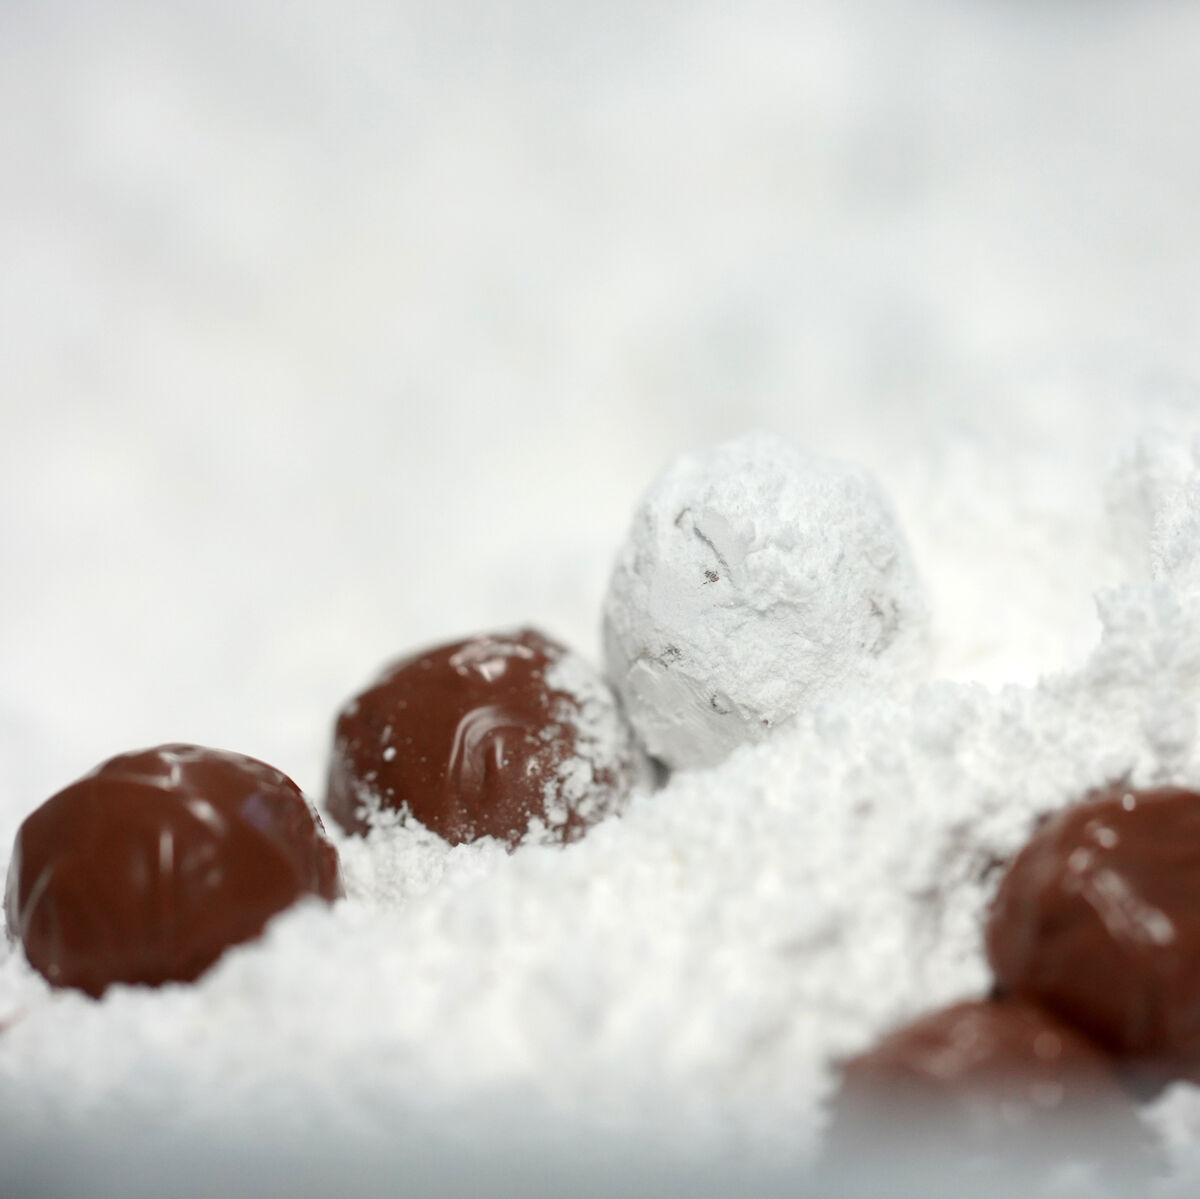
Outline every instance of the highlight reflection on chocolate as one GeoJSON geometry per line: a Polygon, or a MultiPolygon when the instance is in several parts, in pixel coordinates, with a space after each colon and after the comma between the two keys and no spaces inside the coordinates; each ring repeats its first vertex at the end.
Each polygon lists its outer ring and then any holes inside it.
{"type": "Polygon", "coordinates": [[[18,832],[8,876],[5,903],[9,934],[21,940],[30,963],[54,985],[75,987],[97,997],[115,982],[156,984],[195,979],[231,945],[256,937],[269,918],[308,893],[330,901],[341,893],[336,850],[325,838],[319,818],[290,778],[266,764],[242,755],[187,745],[169,745],[115,757],[47,801],[24,821],[18,832]]]}
{"type": "Polygon", "coordinates": [[[348,831],[366,833],[374,811],[409,813],[433,832],[455,845],[491,835],[513,846],[534,829],[544,840],[569,841],[622,804],[635,774],[635,748],[612,693],[600,678],[567,649],[532,629],[489,635],[438,647],[393,664],[371,687],[346,704],[337,721],[327,797],[328,812],[348,831]],[[555,670],[569,664],[578,686],[568,689],[556,681],[555,670]]]}
{"type": "Polygon", "coordinates": [[[1114,1051],[1131,1058],[1146,1076],[1200,1073],[1200,794],[1177,788],[1136,791],[1120,788],[1061,812],[1042,826],[1013,862],[998,890],[987,927],[988,952],[997,982],[1004,991],[1040,1002],[1114,1051]]]}

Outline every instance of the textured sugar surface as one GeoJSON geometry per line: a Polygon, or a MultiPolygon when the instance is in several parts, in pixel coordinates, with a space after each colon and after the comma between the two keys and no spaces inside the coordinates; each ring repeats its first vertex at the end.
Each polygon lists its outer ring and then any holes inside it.
{"type": "Polygon", "coordinates": [[[648,750],[673,769],[713,765],[739,744],[753,743],[830,696],[912,688],[928,671],[928,602],[891,508],[873,479],[860,469],[808,455],[779,438],[759,433],[675,461],[642,499],[616,563],[604,604],[605,661],[635,729],[648,750]]]}
{"type": "Polygon", "coordinates": [[[117,988],[100,1004],[69,994],[49,996],[13,953],[3,968],[5,993],[26,1012],[5,1034],[0,1086],[22,1122],[85,1122],[115,1105],[139,1125],[235,1128],[246,1119],[318,1121],[328,1129],[384,1128],[411,1104],[465,1100],[524,1086],[588,1124],[656,1129],[664,1142],[706,1139],[790,1159],[812,1150],[835,1063],[898,1021],[987,986],[978,930],[997,865],[1021,844],[1037,815],[1112,779],[1200,783],[1194,711],[1200,691],[1200,595],[1191,584],[1199,541],[1186,550],[1176,531],[1193,517],[1197,467],[1145,441],[1114,475],[1144,505],[1138,515],[1154,548],[1150,574],[1103,595],[1101,642],[1082,666],[1029,687],[940,682],[921,687],[910,701],[833,701],[761,745],[744,747],[715,769],[684,773],[563,851],[527,847],[509,856],[491,843],[453,849],[418,831],[396,827],[342,842],[349,899],[331,912],[312,905],[277,919],[265,944],[235,951],[199,985],[155,992],[117,988]]]}

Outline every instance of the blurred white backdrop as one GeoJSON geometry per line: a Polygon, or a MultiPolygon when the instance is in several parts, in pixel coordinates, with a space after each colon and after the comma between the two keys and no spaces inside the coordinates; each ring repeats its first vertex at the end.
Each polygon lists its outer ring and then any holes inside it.
{"type": "Polygon", "coordinates": [[[942,669],[958,676],[1027,677],[1086,644],[1103,543],[1100,495],[1063,494],[1057,461],[1110,455],[1147,392],[1145,365],[1200,369],[1200,153],[1200,10],[1192,3],[822,0],[794,3],[422,4],[364,1],[177,0],[167,3],[4,0],[0,23],[0,836],[50,792],[112,752],[172,738],[216,744],[269,759],[319,796],[329,723],[336,705],[388,657],[421,643],[518,621],[538,622],[593,655],[605,573],[640,490],[674,452],[762,425],[876,469],[896,499],[942,612],[942,669]],[[1019,539],[961,497],[989,487],[1029,519],[1019,539]],[[1066,560],[1039,531],[1055,521],[1079,525],[1079,559],[1066,560]]]}

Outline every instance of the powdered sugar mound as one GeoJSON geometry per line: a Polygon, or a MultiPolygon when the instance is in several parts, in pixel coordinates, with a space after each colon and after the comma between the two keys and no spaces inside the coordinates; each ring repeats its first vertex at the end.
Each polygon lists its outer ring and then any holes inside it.
{"type": "Polygon", "coordinates": [[[927,604],[902,534],[886,499],[870,476],[858,469],[808,455],[778,438],[760,433],[676,461],[651,488],[637,513],[612,575],[604,609],[604,639],[608,669],[647,750],[673,767],[711,766],[743,742],[755,742],[802,710],[834,694],[918,679],[927,665],[927,604]]]}
{"type": "Polygon", "coordinates": [[[1157,1135],[1170,1161],[1169,1175],[1159,1180],[1149,1193],[1156,1197],[1192,1197],[1200,1186],[1200,1088],[1188,1083],[1176,1083],[1164,1091],[1145,1111],[1145,1118],[1157,1135]]]}
{"type": "Polygon", "coordinates": [[[1168,446],[1159,445],[1144,457],[1143,472],[1153,487],[1146,489],[1150,514],[1148,544],[1152,577],[1170,582],[1179,590],[1190,595],[1200,592],[1200,438],[1185,447],[1176,443],[1168,446]]]}
{"type": "Polygon", "coordinates": [[[406,819],[402,813],[382,809],[374,815],[372,828],[366,836],[344,834],[334,820],[327,823],[327,833],[338,848],[343,883],[349,898],[373,904],[399,905],[438,891],[444,892],[495,869],[508,853],[504,844],[492,837],[452,846],[418,822],[406,819]]]}
{"type": "MultiPolygon", "coordinates": [[[[0,1041],[0,1092],[10,1143],[52,1126],[68,1137],[103,1118],[154,1132],[229,1137],[246,1128],[290,1129],[331,1141],[436,1122],[474,1139],[502,1113],[519,1110],[526,1123],[567,1118],[578,1141],[597,1128],[755,1161],[803,1162],[815,1152],[840,1059],[869,1047],[886,1029],[991,985],[982,945],[983,918],[1003,868],[1042,816],[1111,782],[1200,784],[1196,713],[1200,697],[1200,594],[1191,584],[1196,504],[1191,452],[1146,439],[1116,465],[1109,493],[1112,522],[1131,531],[1130,580],[1099,595],[1100,641],[1082,664],[1025,687],[934,681],[910,692],[827,693],[766,742],[739,746],[712,770],[679,772],[661,791],[636,790],[623,815],[602,821],[565,849],[484,841],[453,848],[398,816],[365,838],[338,838],[348,899],[331,909],[306,904],[275,919],[262,942],[232,950],[194,987],[113,988],[100,1004],[38,984],[16,952],[0,963],[0,992],[27,1008],[0,1041]]],[[[571,654],[554,663],[546,679],[578,712],[580,785],[622,740],[604,684],[571,654]]],[[[1180,1085],[1149,1112],[1183,1178],[1200,1178],[1200,1164],[1187,1157],[1200,1121],[1200,1091],[1180,1085]]]]}
{"type": "Polygon", "coordinates": [[[1029,688],[940,683],[924,686],[909,700],[885,696],[819,704],[769,742],[740,748],[711,772],[681,772],[659,793],[637,792],[623,818],[604,821],[567,848],[446,847],[409,829],[379,830],[345,858],[348,899],[330,912],[309,905],[275,920],[264,943],[235,950],[192,988],[115,988],[102,1004],[57,994],[9,1029],[0,1061],[0,1094],[19,1095],[31,1121],[85,1121],[120,1097],[125,1117],[151,1127],[231,1128],[250,1118],[288,1127],[319,1121],[326,1134],[386,1125],[428,1105],[496,1102],[519,1092],[592,1127],[636,1129],[666,1144],[711,1144],[790,1160],[814,1150],[839,1058],[864,1048],[891,1025],[988,986],[980,926],[1001,865],[1024,841],[1039,816],[1113,779],[1200,781],[1194,727],[1171,712],[1194,709],[1200,691],[1198,615],[1162,582],[1127,587],[1107,599],[1103,641],[1083,668],[1029,688]]]}

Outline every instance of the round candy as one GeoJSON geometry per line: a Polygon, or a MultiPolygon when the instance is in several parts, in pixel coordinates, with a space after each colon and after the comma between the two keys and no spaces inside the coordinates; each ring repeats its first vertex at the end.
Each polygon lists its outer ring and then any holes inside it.
{"type": "Polygon", "coordinates": [[[889,1034],[875,1049],[847,1063],[834,1105],[829,1141],[831,1159],[919,1159],[937,1156],[998,1160],[1012,1166],[1041,1167],[1049,1161],[1115,1159],[1130,1169],[1145,1166],[1146,1139],[1131,1102],[1118,1081],[1112,1060],[1079,1033],[1033,1005],[1011,1000],[965,1001],[889,1034]]]}
{"type": "Polygon", "coordinates": [[[168,745],[115,757],[47,801],[19,826],[8,876],[5,903],[9,934],[21,940],[30,963],[54,985],[76,987],[98,998],[113,982],[154,984],[195,979],[230,946],[257,936],[271,917],[308,893],[331,901],[340,894],[337,853],[325,836],[318,816],[289,777],[262,762],[237,754],[186,745],[168,745]]]}
{"type": "Polygon", "coordinates": [[[327,810],[348,831],[365,833],[379,812],[407,813],[453,845],[491,836],[514,846],[521,841],[571,841],[601,818],[620,809],[639,770],[637,750],[610,688],[580,657],[532,629],[482,636],[429,650],[391,665],[372,686],[349,702],[338,718],[328,786],[327,810]]]}
{"type": "Polygon", "coordinates": [[[902,532],[879,485],[863,470],[811,456],[773,436],[756,433],[707,452],[680,457],[655,483],[643,500],[614,568],[604,606],[604,639],[607,668],[643,746],[671,768],[712,766],[741,743],[757,741],[816,702],[852,689],[875,688],[921,677],[927,665],[928,607],[902,532]]]}
{"type": "Polygon", "coordinates": [[[1012,863],[1000,885],[987,925],[987,949],[997,982],[1004,991],[1039,1001],[1114,1051],[1140,1059],[1155,1072],[1200,1074],[1200,795],[1177,787],[1145,791],[1118,789],[1061,812],[1044,824],[1012,863]]]}

